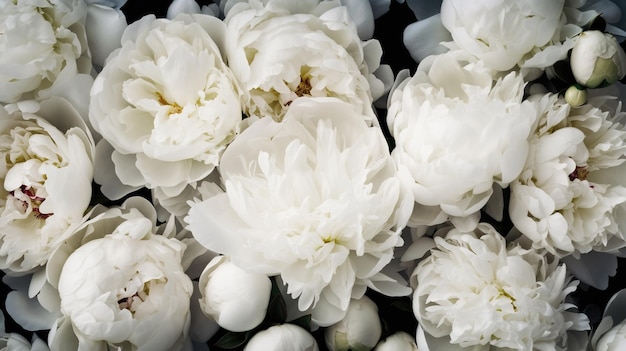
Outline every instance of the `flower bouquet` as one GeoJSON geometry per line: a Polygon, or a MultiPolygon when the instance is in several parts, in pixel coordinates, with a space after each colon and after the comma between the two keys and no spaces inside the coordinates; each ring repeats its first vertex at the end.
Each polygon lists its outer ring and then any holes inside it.
{"type": "Polygon", "coordinates": [[[0,346],[8,350],[380,350],[572,350],[615,351],[626,346],[626,272],[626,113],[622,111],[626,70],[626,6],[616,0],[393,1],[389,0],[179,0],[160,2],[89,0],[0,0],[0,179],[0,264],[3,298],[0,346]]]}

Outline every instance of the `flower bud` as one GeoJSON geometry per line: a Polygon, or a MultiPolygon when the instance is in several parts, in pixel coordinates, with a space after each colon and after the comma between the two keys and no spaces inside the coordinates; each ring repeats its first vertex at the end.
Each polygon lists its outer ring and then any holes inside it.
{"type": "Polygon", "coordinates": [[[334,351],[367,351],[372,349],[379,341],[382,333],[382,328],[376,304],[365,295],[358,300],[354,299],[350,301],[346,316],[339,322],[327,328],[325,335],[326,344],[329,350],[334,351]]]}
{"type": "Polygon", "coordinates": [[[570,106],[574,107],[578,107],[586,103],[587,99],[587,92],[585,88],[580,88],[575,85],[571,85],[566,91],[564,96],[565,100],[570,106]]]}
{"type": "Polygon", "coordinates": [[[395,351],[399,350],[410,351],[418,351],[418,349],[414,337],[405,332],[396,332],[380,342],[376,346],[375,351],[395,351]]]}
{"type": "Polygon", "coordinates": [[[317,343],[311,333],[304,329],[294,324],[283,324],[273,326],[254,335],[249,341],[243,351],[280,351],[284,350],[297,351],[319,351],[317,343]]]}
{"type": "Polygon", "coordinates": [[[590,88],[594,88],[612,84],[624,77],[626,73],[626,54],[617,41],[615,37],[610,34],[601,32],[596,30],[591,30],[581,33],[576,44],[572,50],[570,61],[572,72],[577,82],[590,88]]]}
{"type": "Polygon", "coordinates": [[[265,317],[271,292],[271,280],[264,274],[249,272],[238,267],[225,256],[216,256],[207,266],[201,275],[199,285],[201,294],[200,305],[204,313],[215,320],[220,326],[228,330],[236,332],[248,331],[259,325],[265,317]]]}

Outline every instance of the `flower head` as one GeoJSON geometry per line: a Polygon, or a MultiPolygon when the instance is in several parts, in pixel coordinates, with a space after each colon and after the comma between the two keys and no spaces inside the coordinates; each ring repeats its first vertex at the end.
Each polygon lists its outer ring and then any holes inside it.
{"type": "Polygon", "coordinates": [[[252,1],[235,4],[228,12],[225,22],[233,35],[233,43],[228,52],[229,64],[241,85],[251,95],[245,105],[245,113],[261,117],[268,116],[280,121],[292,102],[299,97],[335,97],[348,102],[371,123],[375,118],[371,105],[373,101],[383,94],[382,82],[372,75],[378,67],[382,51],[377,40],[362,42],[358,36],[354,22],[349,17],[347,8],[340,6],[338,2],[325,2],[311,1],[294,3],[280,0],[252,1]]]}
{"type": "Polygon", "coordinates": [[[486,66],[503,73],[516,68],[547,68],[557,61],[567,57],[568,50],[572,48],[575,42],[572,38],[575,34],[579,33],[581,29],[573,24],[567,24],[568,20],[564,8],[566,0],[555,0],[551,1],[533,0],[508,1],[504,0],[467,2],[462,0],[443,0],[441,7],[441,23],[451,34],[455,45],[479,58],[486,66]]]}
{"type": "MultiPolygon", "coordinates": [[[[392,260],[394,247],[401,244],[400,231],[404,227],[412,206],[412,200],[403,187],[381,131],[378,127],[369,127],[350,105],[336,99],[324,98],[308,98],[295,101],[281,123],[266,118],[254,123],[238,136],[224,154],[220,168],[226,191],[201,202],[193,204],[186,220],[195,238],[209,249],[229,256],[238,266],[272,275],[280,274],[291,295],[298,300],[300,310],[312,309],[313,320],[322,326],[338,322],[346,312],[351,297],[357,298],[363,295],[367,286],[379,289],[377,281],[390,278],[380,272],[392,260]]],[[[387,281],[388,294],[404,294],[408,288],[387,281]]]]}
{"type": "Polygon", "coordinates": [[[431,250],[431,255],[419,263],[413,274],[417,277],[417,285],[413,298],[413,309],[420,326],[426,334],[436,338],[449,336],[449,342],[464,347],[484,345],[486,351],[493,347],[516,350],[565,350],[568,329],[581,330],[588,329],[588,321],[584,315],[565,311],[573,306],[564,302],[565,297],[576,289],[577,282],[569,282],[565,267],[533,250],[527,250],[515,245],[507,246],[504,238],[488,224],[480,224],[474,233],[464,233],[452,228],[445,237],[435,237],[436,248],[431,250]]]}
{"type": "Polygon", "coordinates": [[[530,153],[526,164],[518,179],[511,184],[510,216],[516,228],[532,241],[534,248],[544,248],[554,254],[561,256],[588,252],[592,250],[609,251],[623,247],[626,243],[616,220],[616,209],[626,202],[626,186],[617,174],[624,171],[623,161],[626,154],[626,133],[622,126],[613,121],[609,113],[587,104],[574,108],[554,94],[532,97],[542,114],[535,131],[530,139],[530,153]]]}
{"type": "Polygon", "coordinates": [[[91,62],[83,23],[86,15],[86,6],[83,0],[21,0],[19,1],[0,1],[0,51],[3,55],[0,59],[0,103],[11,103],[29,99],[50,97],[51,92],[68,83],[78,73],[89,74],[91,70],[91,62]]]}
{"type": "Polygon", "coordinates": [[[2,184],[0,191],[0,269],[16,272],[27,272],[43,266],[54,249],[70,237],[83,220],[91,199],[91,186],[93,171],[93,141],[83,120],[67,101],[56,98],[32,105],[21,104],[27,111],[16,109],[9,115],[5,109],[0,106],[0,180],[2,184]]]}
{"type": "Polygon", "coordinates": [[[113,52],[95,82],[91,92],[90,119],[94,127],[114,149],[112,157],[116,173],[123,184],[138,187],[159,188],[164,197],[176,196],[212,172],[226,146],[234,137],[242,117],[238,89],[216,43],[223,41],[224,29],[222,21],[207,15],[182,15],[173,20],[157,19],[150,15],[130,25],[124,32],[121,48],[113,52]]]}
{"type": "Polygon", "coordinates": [[[491,196],[494,182],[504,187],[518,176],[526,160],[528,149],[527,137],[536,118],[536,112],[532,103],[522,102],[525,82],[521,76],[513,73],[494,81],[486,68],[478,62],[468,61],[460,50],[433,57],[422,63],[413,77],[404,79],[390,95],[387,122],[396,144],[392,154],[400,169],[406,171],[412,179],[412,190],[417,204],[412,221],[414,225],[441,223],[451,216],[466,217],[475,214],[484,206],[491,196]]]}
{"type": "Polygon", "coordinates": [[[106,345],[130,345],[137,350],[176,350],[181,348],[187,336],[190,320],[190,299],[193,289],[191,279],[183,272],[182,260],[186,245],[179,240],[156,234],[153,220],[142,216],[139,211],[128,213],[125,219],[104,237],[89,241],[72,252],[64,263],[58,282],[58,289],[63,317],[58,322],[51,344],[58,346],[67,342],[75,334],[79,348],[97,349],[106,345]]]}

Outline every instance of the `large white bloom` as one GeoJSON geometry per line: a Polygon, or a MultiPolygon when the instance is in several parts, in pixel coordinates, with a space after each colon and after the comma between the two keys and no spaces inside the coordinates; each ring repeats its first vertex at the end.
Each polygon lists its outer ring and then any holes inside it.
{"type": "Polygon", "coordinates": [[[530,140],[531,147],[528,160],[518,180],[511,184],[510,216],[515,226],[532,241],[534,247],[547,249],[551,253],[563,256],[572,253],[584,253],[592,250],[613,251],[626,245],[624,235],[618,224],[616,208],[626,202],[626,189],[623,174],[625,167],[623,163],[626,152],[626,133],[622,126],[613,121],[609,113],[587,104],[575,109],[554,94],[533,97],[541,113],[541,118],[530,140]]]}
{"type": "Polygon", "coordinates": [[[137,212],[129,212],[125,220],[115,227],[108,227],[111,233],[101,238],[89,241],[72,252],[64,263],[58,282],[61,311],[65,317],[58,320],[52,331],[51,346],[52,350],[65,350],[73,344],[80,350],[106,349],[106,344],[130,350],[181,350],[187,338],[190,320],[190,300],[193,290],[191,279],[185,274],[182,262],[186,245],[177,239],[156,234],[154,220],[142,216],[137,212]]]}
{"type": "Polygon", "coordinates": [[[0,1],[0,8],[0,80],[0,103],[8,103],[35,98],[39,99],[62,94],[64,89],[70,88],[77,74],[89,75],[92,66],[83,25],[86,14],[86,7],[83,0],[21,0],[19,1],[0,1]]]}
{"type": "Polygon", "coordinates": [[[93,171],[93,141],[83,120],[68,102],[58,97],[41,103],[30,102],[20,104],[21,110],[15,105],[11,106],[12,114],[0,106],[0,180],[2,184],[0,191],[0,269],[16,272],[28,272],[45,265],[52,250],[69,238],[82,222],[91,198],[91,186],[93,171]]]}
{"type": "Polygon", "coordinates": [[[245,269],[263,272],[269,275],[280,274],[292,296],[299,299],[299,310],[312,309],[313,320],[321,325],[328,325],[338,321],[345,315],[350,299],[362,296],[368,286],[389,294],[404,294],[411,290],[396,283],[380,271],[392,260],[394,247],[403,244],[400,235],[412,208],[412,199],[402,185],[380,128],[368,126],[349,104],[330,98],[304,98],[294,101],[281,124],[267,118],[252,124],[231,144],[224,154],[220,169],[226,188],[225,192],[193,205],[186,219],[195,238],[209,249],[230,256],[234,263],[245,269]]]}
{"type": "Polygon", "coordinates": [[[392,154],[400,169],[408,172],[413,180],[412,191],[417,203],[412,220],[414,225],[441,223],[449,217],[465,217],[475,214],[484,206],[491,196],[494,182],[504,187],[517,178],[526,160],[528,149],[528,137],[536,117],[536,110],[530,102],[523,102],[524,79],[513,72],[494,82],[488,71],[479,63],[466,62],[461,51],[453,51],[422,62],[413,77],[403,79],[400,75],[398,79],[399,85],[390,95],[387,122],[396,144],[392,154]]]}
{"type": "Polygon", "coordinates": [[[229,64],[244,90],[248,91],[250,96],[244,108],[247,115],[270,116],[279,121],[293,100],[302,96],[325,97],[336,97],[349,103],[371,123],[376,118],[370,104],[384,93],[384,84],[372,74],[379,66],[382,50],[378,40],[363,42],[359,39],[355,25],[349,16],[347,8],[334,1],[317,1],[251,0],[235,4],[228,12],[225,22],[233,35],[233,41],[228,53],[229,64]]]}
{"type": "MultiPolygon", "coordinates": [[[[421,329],[429,340],[443,339],[444,344],[449,343],[478,350],[506,349],[517,350],[566,350],[568,330],[585,330],[589,328],[586,315],[565,311],[574,306],[564,302],[565,297],[576,289],[577,282],[568,282],[565,266],[533,250],[526,250],[516,245],[506,246],[505,239],[488,224],[480,224],[474,233],[464,233],[452,228],[445,237],[435,237],[436,248],[431,250],[431,255],[419,263],[414,272],[418,283],[413,296],[413,309],[421,329]]],[[[437,349],[419,344],[425,340],[418,338],[419,349],[437,349]]]]}
{"type": "MultiPolygon", "coordinates": [[[[559,60],[566,58],[568,50],[575,44],[574,36],[580,32],[581,28],[574,24],[567,24],[568,19],[564,10],[565,0],[524,0],[512,1],[506,0],[482,1],[444,0],[441,6],[441,23],[451,34],[455,45],[469,52],[485,62],[486,66],[503,72],[518,68],[536,68],[545,69],[559,60]]],[[[573,7],[570,11],[576,11],[573,7]]]]}
{"type": "MultiPolygon", "coordinates": [[[[91,92],[90,119],[94,127],[114,149],[112,156],[116,174],[123,184],[133,187],[159,188],[163,197],[179,195],[187,186],[191,186],[212,172],[226,146],[234,137],[242,117],[239,94],[229,69],[223,61],[218,43],[224,40],[225,28],[221,21],[208,15],[182,15],[171,21],[148,16],[128,26],[122,38],[122,47],[111,54],[102,71],[97,77],[91,92]]],[[[97,179],[108,196],[118,198],[125,192],[106,186],[115,179],[97,179]]]]}

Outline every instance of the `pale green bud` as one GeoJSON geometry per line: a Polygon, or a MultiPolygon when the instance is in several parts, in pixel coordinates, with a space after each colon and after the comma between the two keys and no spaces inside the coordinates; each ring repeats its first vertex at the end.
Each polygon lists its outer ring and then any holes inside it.
{"type": "Polygon", "coordinates": [[[578,107],[586,103],[587,99],[587,90],[584,88],[580,88],[576,86],[570,86],[566,91],[564,97],[566,102],[573,107],[578,107]]]}

